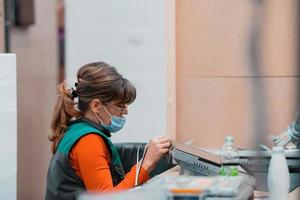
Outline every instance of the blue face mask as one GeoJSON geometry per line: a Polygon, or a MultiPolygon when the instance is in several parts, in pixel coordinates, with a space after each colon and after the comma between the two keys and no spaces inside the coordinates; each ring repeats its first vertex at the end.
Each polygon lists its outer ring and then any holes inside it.
{"type": "Polygon", "coordinates": [[[108,125],[103,123],[101,125],[110,132],[112,132],[113,133],[118,131],[123,128],[124,124],[125,126],[126,119],[125,117],[121,117],[113,116],[112,114],[111,119],[111,124],[108,125]]]}
{"type": "Polygon", "coordinates": [[[114,133],[118,131],[123,128],[124,124],[125,126],[126,118],[122,116],[123,117],[118,117],[110,114],[104,106],[105,111],[108,113],[111,118],[111,123],[108,125],[104,123],[103,122],[97,114],[96,115],[99,120],[100,121],[102,126],[107,130],[112,133],[114,133]]]}

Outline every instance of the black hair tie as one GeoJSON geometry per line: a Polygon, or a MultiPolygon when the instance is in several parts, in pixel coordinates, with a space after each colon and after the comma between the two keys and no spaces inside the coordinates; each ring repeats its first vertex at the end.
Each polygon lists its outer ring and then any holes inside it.
{"type": "Polygon", "coordinates": [[[76,88],[78,86],[78,82],[77,82],[73,85],[75,85],[76,88]]]}
{"type": "Polygon", "coordinates": [[[73,99],[79,96],[77,94],[76,92],[77,91],[72,88],[71,97],[73,99]]]}

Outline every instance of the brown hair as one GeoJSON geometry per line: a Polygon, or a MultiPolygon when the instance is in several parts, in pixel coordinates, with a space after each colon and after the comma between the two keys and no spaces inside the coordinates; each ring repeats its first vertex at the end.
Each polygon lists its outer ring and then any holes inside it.
{"type": "Polygon", "coordinates": [[[48,137],[52,144],[52,153],[54,153],[58,142],[63,135],[69,123],[72,119],[81,117],[89,108],[89,103],[94,99],[99,99],[102,103],[107,104],[111,102],[121,105],[130,104],[136,99],[136,89],[130,82],[117,72],[115,68],[103,62],[96,62],[94,63],[90,63],[83,66],[77,71],[77,82],[74,89],[67,87],[65,82],[58,85],[58,97],[52,118],[51,125],[52,135],[48,137]],[[78,97],[77,104],[73,99],[78,97]]]}

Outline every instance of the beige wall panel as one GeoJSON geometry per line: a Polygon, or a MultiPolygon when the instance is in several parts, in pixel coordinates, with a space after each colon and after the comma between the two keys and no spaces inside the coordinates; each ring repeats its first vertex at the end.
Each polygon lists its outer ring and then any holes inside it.
{"type": "Polygon", "coordinates": [[[263,9],[262,22],[263,27],[262,32],[263,30],[261,42],[262,59],[263,73],[267,75],[279,75],[294,76],[300,74],[297,64],[298,59],[297,56],[297,47],[299,44],[299,37],[297,29],[299,29],[299,10],[297,9],[299,2],[298,0],[278,0],[274,1],[270,0],[265,0],[263,9]]]}
{"type": "Polygon", "coordinates": [[[17,198],[21,200],[37,200],[44,199],[46,175],[51,156],[50,149],[50,144],[46,136],[50,133],[50,120],[54,104],[56,98],[57,74],[58,67],[57,60],[56,14],[55,7],[55,1],[35,0],[35,23],[27,28],[20,28],[14,27],[11,31],[11,49],[17,56],[17,91],[18,123],[18,155],[17,198]]]}
{"type": "Polygon", "coordinates": [[[167,74],[166,72],[167,88],[167,136],[171,138],[172,139],[176,139],[176,47],[175,43],[176,41],[176,30],[175,26],[176,22],[176,17],[175,0],[168,0],[165,2],[166,22],[166,68],[167,74]]]}
{"type": "MultiPolygon", "coordinates": [[[[253,98],[256,92],[253,88],[253,84],[251,79],[237,78],[178,78],[177,92],[177,140],[183,142],[194,138],[194,145],[213,148],[220,147],[223,143],[223,138],[229,134],[235,137],[236,143],[239,147],[249,147],[252,140],[254,130],[253,125],[253,118],[255,110],[253,106],[253,98]]],[[[269,133],[277,134],[282,130],[294,119],[296,110],[296,98],[298,91],[296,85],[298,80],[295,78],[266,78],[264,84],[266,91],[266,117],[265,121],[268,125],[266,132],[269,133]]],[[[253,81],[257,81],[255,78],[253,81]]]]}
{"type": "Polygon", "coordinates": [[[269,1],[265,1],[258,7],[254,7],[253,0],[241,1],[237,0],[219,1],[195,0],[176,0],[176,46],[178,73],[179,76],[249,76],[253,75],[274,76],[293,76],[297,73],[296,64],[296,28],[297,30],[296,21],[296,0],[269,1]],[[262,25],[262,33],[259,37],[258,46],[263,53],[261,74],[251,71],[251,63],[249,63],[249,56],[250,32],[253,25],[254,16],[259,10],[261,8],[262,13],[256,22],[262,25]]]}

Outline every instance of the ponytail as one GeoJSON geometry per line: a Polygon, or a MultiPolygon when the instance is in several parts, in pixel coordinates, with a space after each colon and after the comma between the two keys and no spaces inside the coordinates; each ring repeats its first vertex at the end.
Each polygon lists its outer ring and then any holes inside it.
{"type": "Polygon", "coordinates": [[[52,153],[55,153],[57,145],[57,144],[63,135],[66,129],[69,122],[73,117],[77,118],[81,116],[81,112],[77,109],[76,108],[76,103],[73,101],[74,97],[74,90],[72,93],[72,89],[68,89],[66,85],[66,82],[64,82],[58,85],[58,98],[55,106],[54,111],[51,122],[51,127],[52,133],[49,137],[49,139],[52,143],[52,145],[51,149],[52,153]]]}

